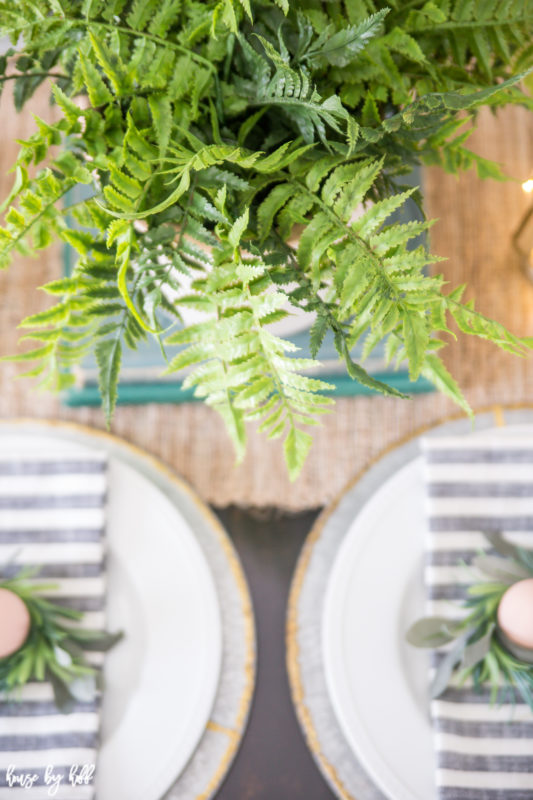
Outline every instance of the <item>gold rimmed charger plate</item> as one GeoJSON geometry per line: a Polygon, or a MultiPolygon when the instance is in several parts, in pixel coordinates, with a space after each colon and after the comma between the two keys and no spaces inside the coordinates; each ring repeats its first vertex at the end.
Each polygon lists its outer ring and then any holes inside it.
{"type": "Polygon", "coordinates": [[[122,460],[142,473],[176,504],[196,535],[211,572],[221,604],[223,645],[222,665],[218,688],[210,718],[194,753],[185,768],[165,795],[166,800],[208,800],[216,794],[236,754],[245,729],[254,689],[256,656],[254,616],[248,587],[239,559],[225,530],[213,512],[204,504],[187,484],[160,461],[141,449],[111,434],[79,424],[52,420],[18,418],[0,421],[0,431],[51,434],[67,441],[91,444],[122,460]]]}
{"type": "MultiPolygon", "coordinates": [[[[322,657],[321,614],[328,578],[339,547],[358,508],[340,509],[340,505],[356,491],[363,479],[368,480],[376,487],[395,471],[417,455],[417,438],[431,431],[454,434],[472,431],[472,423],[462,414],[457,414],[432,425],[421,427],[384,450],[363,470],[354,477],[317,519],[304,544],[293,577],[289,598],[286,633],[287,668],[292,698],[298,719],[308,746],[319,768],[333,791],[343,800],[384,800],[384,795],[372,781],[351,750],[336,718],[328,693],[322,657]]],[[[501,427],[509,423],[531,422],[532,403],[508,406],[496,405],[480,409],[476,413],[476,428],[501,427]]]]}

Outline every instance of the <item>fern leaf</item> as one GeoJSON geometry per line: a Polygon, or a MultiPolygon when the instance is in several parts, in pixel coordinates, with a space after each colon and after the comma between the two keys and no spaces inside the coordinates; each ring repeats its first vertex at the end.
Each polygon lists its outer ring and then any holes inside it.
{"type": "MultiPolygon", "coordinates": [[[[143,68],[141,63],[141,68],[138,72],[138,79],[142,86],[160,89],[164,89],[168,88],[170,90],[163,92],[170,97],[174,96],[175,90],[169,83],[175,68],[175,57],[174,52],[163,47],[157,47],[154,55],[150,60],[148,68],[143,68]]],[[[196,77],[197,72],[192,73],[196,77]]],[[[194,82],[195,78],[190,79],[194,82]]]]}
{"type": "Polygon", "coordinates": [[[340,67],[345,67],[352,61],[365,46],[367,42],[377,34],[385,17],[389,13],[389,9],[385,8],[370,16],[358,25],[344,28],[330,36],[326,31],[303,56],[303,60],[325,62],[340,67]]]}
{"type": "Polygon", "coordinates": [[[314,359],[318,353],[325,337],[328,327],[328,317],[323,313],[318,313],[314,322],[310,329],[310,351],[314,359]]]}
{"type": "MultiPolygon", "coordinates": [[[[413,193],[416,189],[411,189],[404,192],[394,194],[390,197],[373,204],[361,217],[353,222],[351,228],[364,238],[368,237],[374,233],[392,213],[403,206],[406,201],[413,193]]],[[[419,234],[429,227],[429,223],[422,223],[417,229],[419,234]]]]}
{"type": "Polygon", "coordinates": [[[81,11],[84,17],[88,20],[99,15],[101,12],[104,5],[104,0],[83,0],[81,8],[81,11]]]}
{"type": "Polygon", "coordinates": [[[383,161],[376,161],[363,166],[355,172],[354,176],[340,193],[340,195],[334,204],[334,210],[341,220],[347,222],[351,217],[364,199],[368,191],[375,182],[377,175],[381,172],[383,161]]]}
{"type": "Polygon", "coordinates": [[[57,104],[61,109],[65,117],[73,127],[77,125],[80,118],[84,116],[83,110],[68,97],[56,83],[52,87],[52,93],[57,104]]]}
{"type": "MultiPolygon", "coordinates": [[[[320,212],[314,216],[313,220],[307,225],[300,238],[298,249],[298,259],[303,269],[307,269],[317,259],[314,257],[315,251],[315,244],[317,239],[321,239],[331,233],[334,229],[334,225],[328,215],[324,212],[320,212]]],[[[336,235],[339,232],[335,231],[336,235]]]]}
{"type": "Polygon", "coordinates": [[[123,9],[126,4],[127,0],[106,0],[106,2],[101,4],[105,6],[102,12],[102,16],[107,20],[112,20],[120,15],[123,9]]]}
{"type": "Polygon", "coordinates": [[[342,286],[342,290],[340,296],[340,302],[341,312],[345,314],[349,313],[357,300],[373,278],[368,258],[361,254],[358,248],[350,248],[344,257],[349,265],[342,286]]]}
{"type": "Polygon", "coordinates": [[[112,101],[112,95],[102,79],[99,72],[94,65],[81,50],[79,53],[79,59],[86,87],[91,105],[96,108],[100,106],[106,105],[112,101]]]}
{"type": "Polygon", "coordinates": [[[295,192],[294,186],[289,183],[283,183],[277,185],[268,195],[258,208],[257,213],[258,227],[258,231],[261,241],[264,241],[270,232],[275,216],[295,192]]]}
{"type": "Polygon", "coordinates": [[[456,382],[449,373],[445,367],[441,359],[435,355],[428,355],[422,369],[422,373],[428,380],[432,382],[439,391],[448,396],[458,405],[472,418],[473,412],[456,382]]]}
{"type": "Polygon", "coordinates": [[[284,452],[290,480],[294,481],[299,475],[307,457],[309,451],[312,444],[312,435],[293,426],[290,429],[284,442],[284,452]]]}
{"type": "Polygon", "coordinates": [[[411,380],[416,380],[423,366],[429,342],[429,331],[426,318],[414,312],[410,312],[403,315],[403,334],[409,365],[409,372],[411,380]]]}
{"type": "Polygon", "coordinates": [[[92,47],[104,73],[108,79],[114,90],[115,94],[120,95],[127,87],[125,70],[118,57],[109,50],[103,39],[97,37],[89,30],[89,37],[92,47]]]}
{"type": "Polygon", "coordinates": [[[95,355],[98,367],[99,385],[103,408],[107,424],[109,426],[113,415],[116,403],[118,392],[117,388],[121,362],[122,352],[119,329],[113,336],[99,340],[95,347],[95,355]]]}
{"type": "Polygon", "coordinates": [[[397,26],[395,26],[383,39],[384,43],[390,48],[410,60],[420,64],[426,63],[426,58],[416,39],[408,33],[397,26]]]}
{"type": "Polygon", "coordinates": [[[261,173],[270,173],[284,169],[302,156],[314,146],[311,144],[290,149],[292,142],[287,142],[275,150],[268,156],[258,159],[254,164],[254,169],[261,173]]]}
{"type": "Polygon", "coordinates": [[[135,179],[143,182],[147,180],[151,173],[150,167],[148,166],[134,155],[127,147],[125,147],[123,157],[124,165],[135,179]]]}
{"type": "Polygon", "coordinates": [[[105,198],[112,207],[128,214],[132,213],[133,205],[130,198],[118,191],[112,186],[106,186],[103,191],[105,198]]]}
{"type": "Polygon", "coordinates": [[[127,17],[127,22],[132,29],[138,31],[143,31],[147,25],[159,8],[159,0],[133,0],[130,11],[127,17]]]}
{"type": "Polygon", "coordinates": [[[138,129],[134,123],[133,118],[130,113],[127,120],[127,130],[124,143],[124,146],[130,148],[137,156],[146,161],[149,161],[157,157],[157,149],[151,145],[138,129]]]}
{"type": "Polygon", "coordinates": [[[344,353],[347,370],[350,376],[364,386],[376,392],[389,396],[404,398],[407,396],[393,387],[375,378],[368,373],[358,364],[352,360],[347,348],[344,353]]]}
{"type": "Polygon", "coordinates": [[[253,22],[253,17],[251,8],[250,4],[250,0],[240,0],[241,5],[243,8],[250,21],[253,22]]]}
{"type": "Polygon", "coordinates": [[[148,28],[150,33],[159,37],[164,38],[170,28],[177,21],[182,5],[182,0],[164,0],[155,14],[151,19],[148,28]]]}
{"type": "Polygon", "coordinates": [[[156,93],[149,96],[149,104],[159,149],[159,158],[164,160],[169,142],[173,123],[172,116],[172,105],[168,96],[161,93],[156,93]]]}
{"type": "Polygon", "coordinates": [[[290,110],[291,121],[297,126],[300,134],[306,143],[311,144],[315,139],[315,133],[325,146],[330,150],[326,134],[326,125],[341,134],[349,116],[336,95],[332,95],[323,101],[304,71],[297,72],[289,67],[284,57],[264,37],[258,36],[267,54],[275,65],[275,71],[267,85],[254,87],[254,94],[250,96],[250,102],[254,104],[278,106],[290,110]]]}
{"type": "Polygon", "coordinates": [[[54,343],[46,344],[28,351],[14,355],[2,356],[0,360],[5,361],[11,361],[22,362],[38,360],[48,355],[54,349],[54,343]]]}
{"type": "MultiPolygon", "coordinates": [[[[122,195],[134,200],[138,198],[142,191],[142,188],[139,182],[111,164],[110,167],[110,174],[112,182],[117,191],[122,195]]],[[[131,209],[131,204],[126,201],[125,205],[128,211],[131,209]]],[[[108,197],[111,203],[114,199],[108,197]]],[[[124,201],[120,200],[121,207],[124,201]]]]}
{"type": "Polygon", "coordinates": [[[120,294],[129,310],[142,329],[154,333],[157,332],[149,327],[138,312],[130,296],[127,280],[127,275],[130,264],[130,257],[133,240],[133,232],[132,225],[125,221],[118,220],[111,223],[107,240],[108,247],[114,244],[116,245],[116,262],[118,267],[117,278],[117,284],[120,294]]]}
{"type": "Polygon", "coordinates": [[[248,224],[249,213],[247,209],[233,224],[228,234],[228,240],[230,244],[234,249],[238,247],[248,224]]]}

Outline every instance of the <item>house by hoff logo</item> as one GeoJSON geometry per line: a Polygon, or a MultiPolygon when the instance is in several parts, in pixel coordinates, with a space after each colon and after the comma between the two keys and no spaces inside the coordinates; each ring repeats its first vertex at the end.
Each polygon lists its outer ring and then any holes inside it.
{"type": "Polygon", "coordinates": [[[48,787],[48,796],[55,797],[61,785],[79,786],[92,784],[95,772],[95,764],[85,764],[83,765],[72,765],[66,774],[64,770],[58,773],[53,765],[47,765],[43,772],[29,772],[21,770],[17,770],[16,765],[9,765],[6,771],[6,786],[15,787],[30,789],[38,784],[48,787]]]}

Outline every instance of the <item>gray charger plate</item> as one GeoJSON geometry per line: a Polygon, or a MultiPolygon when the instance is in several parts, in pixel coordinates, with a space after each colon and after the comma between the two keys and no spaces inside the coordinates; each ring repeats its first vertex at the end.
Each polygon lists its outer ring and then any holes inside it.
{"type": "Polygon", "coordinates": [[[0,437],[4,433],[51,434],[60,439],[98,448],[127,463],[145,476],[163,492],[177,506],[194,532],[210,568],[220,602],[223,643],[222,663],[219,683],[210,719],[194,753],[185,768],[165,795],[165,800],[209,800],[218,790],[236,754],[245,729],[255,684],[255,629],[252,605],[246,580],[239,559],[227,534],[218,519],[185,482],[159,461],[144,451],[115,436],[81,425],[46,420],[17,419],[0,421],[0,437]]]}
{"type": "MultiPolygon", "coordinates": [[[[419,437],[427,434],[437,436],[469,434],[472,430],[472,421],[462,416],[445,421],[434,427],[421,429],[384,452],[365,470],[354,478],[335,500],[324,510],[315,523],[302,550],[293,578],[289,600],[286,637],[287,643],[287,667],[294,706],[308,746],[319,768],[333,791],[341,800],[385,800],[385,796],[368,775],[348,744],[335,715],[328,692],[322,656],[322,611],[328,579],[340,545],[352,522],[365,502],[386,480],[407,463],[419,455],[419,437]]],[[[508,425],[533,423],[533,406],[506,407],[495,406],[476,413],[475,429],[480,430],[508,425]]]]}

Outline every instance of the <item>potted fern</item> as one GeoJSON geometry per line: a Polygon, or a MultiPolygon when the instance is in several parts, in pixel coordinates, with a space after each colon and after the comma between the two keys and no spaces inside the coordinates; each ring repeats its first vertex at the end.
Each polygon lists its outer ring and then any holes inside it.
{"type": "Polygon", "coordinates": [[[0,264],[7,267],[15,251],[39,250],[60,238],[80,254],[72,274],[46,285],[54,305],[22,322],[34,347],[15,358],[35,363],[27,374],[39,377],[42,386],[59,391],[71,385],[73,365],[93,350],[99,367],[102,402],[108,419],[114,411],[123,346],[134,347],[145,337],[158,338],[170,372],[187,369],[186,384],[223,416],[239,458],[245,450],[247,420],[256,420],[269,437],[282,437],[290,478],[297,476],[312,442],[308,429],[332,405],[326,384],[306,374],[316,361],[295,357],[288,343],[274,335],[270,326],[295,308],[314,314],[310,348],[316,357],[328,329],[352,379],[391,396],[400,392],[370,376],[350,353],[363,335],[365,356],[385,339],[387,358],[408,362],[411,377],[424,376],[468,411],[468,404],[438,355],[451,320],[465,333],[481,336],[514,353],[524,354],[531,345],[461,302],[461,288],[445,292],[442,277],[425,269],[438,259],[409,243],[429,227],[430,222],[390,223],[390,217],[414,191],[402,186],[402,177],[418,163],[440,164],[452,172],[475,165],[480,176],[502,177],[497,166],[469,151],[465,143],[480,105],[532,104],[520,85],[533,60],[533,17],[526,3],[443,0],[400,2],[285,0],[22,0],[0,3],[0,31],[13,45],[0,61],[0,85],[13,79],[15,106],[21,108],[42,81],[48,81],[61,118],[54,125],[36,118],[36,132],[21,144],[0,241],[0,264]],[[79,184],[86,185],[85,199],[70,205],[64,199],[79,184]],[[184,308],[201,311],[200,321],[181,326],[184,308]]]}

